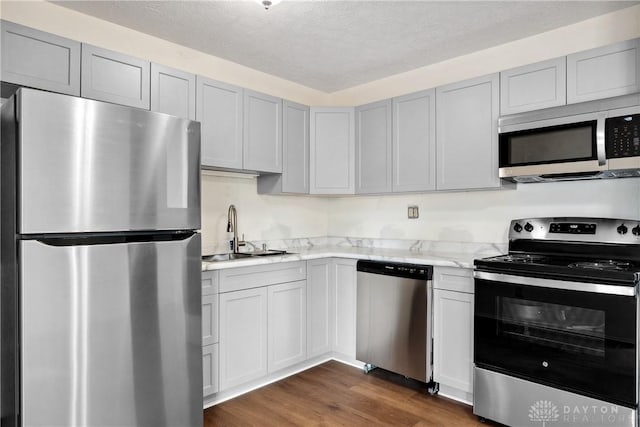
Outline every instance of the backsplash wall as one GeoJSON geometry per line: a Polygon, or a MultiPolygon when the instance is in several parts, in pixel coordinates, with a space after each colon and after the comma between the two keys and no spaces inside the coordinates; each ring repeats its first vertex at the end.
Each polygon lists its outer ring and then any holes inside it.
{"type": "Polygon", "coordinates": [[[640,178],[526,184],[519,184],[516,190],[460,192],[370,197],[356,197],[333,199],[329,201],[329,233],[335,236],[370,237],[466,242],[506,243],[509,220],[523,217],[552,216],[589,216],[640,219],[640,178]],[[407,219],[407,205],[419,205],[419,219],[407,219]]]}
{"type": "Polygon", "coordinates": [[[211,176],[202,174],[202,253],[207,254],[225,252],[228,205],[234,204],[237,210],[239,239],[244,232],[246,240],[273,240],[302,237],[315,237],[328,235],[328,199],[308,196],[258,196],[256,178],[246,178],[211,176]]]}
{"type": "Polygon", "coordinates": [[[255,179],[202,175],[203,212],[202,221],[203,253],[223,252],[224,248],[228,205],[234,203],[238,210],[239,231],[249,240],[277,240],[303,237],[342,236],[369,238],[423,240],[506,244],[509,220],[516,218],[534,216],[595,216],[640,219],[640,178],[594,181],[563,182],[540,184],[520,184],[516,190],[391,195],[379,196],[355,196],[331,198],[311,196],[263,196],[257,194],[255,179]],[[419,205],[420,215],[418,219],[407,219],[407,205],[419,205]]]}

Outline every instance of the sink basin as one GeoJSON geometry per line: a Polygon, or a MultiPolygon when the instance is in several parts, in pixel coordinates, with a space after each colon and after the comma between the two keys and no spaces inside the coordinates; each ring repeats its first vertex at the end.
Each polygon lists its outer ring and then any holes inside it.
{"type": "Polygon", "coordinates": [[[250,252],[251,256],[263,256],[282,255],[289,254],[291,253],[284,250],[265,250],[263,251],[258,251],[250,252]]]}
{"type": "Polygon", "coordinates": [[[225,253],[221,254],[218,254],[203,256],[201,261],[208,262],[214,262],[227,261],[239,259],[243,259],[251,257],[251,255],[247,253],[225,253]]]}
{"type": "Polygon", "coordinates": [[[289,254],[290,252],[283,250],[267,250],[263,251],[259,251],[240,253],[227,253],[210,255],[202,256],[202,261],[207,262],[217,262],[244,259],[253,257],[257,257],[272,256],[289,254]]]}

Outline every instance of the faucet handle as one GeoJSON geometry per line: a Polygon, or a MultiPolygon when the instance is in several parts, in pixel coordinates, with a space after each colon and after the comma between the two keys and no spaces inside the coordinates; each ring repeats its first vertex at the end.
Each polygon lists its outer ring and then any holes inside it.
{"type": "Polygon", "coordinates": [[[244,233],[242,233],[242,239],[237,242],[238,247],[245,246],[246,246],[246,243],[244,233]]]}

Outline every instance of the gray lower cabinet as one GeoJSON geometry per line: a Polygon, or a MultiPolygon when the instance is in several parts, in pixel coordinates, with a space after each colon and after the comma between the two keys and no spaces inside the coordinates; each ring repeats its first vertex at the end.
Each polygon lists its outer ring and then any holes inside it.
{"type": "Polygon", "coordinates": [[[307,261],[307,354],[309,358],[325,354],[330,353],[332,349],[334,321],[335,301],[335,290],[332,284],[331,263],[331,259],[319,259],[307,261]]]}
{"type": "Polygon", "coordinates": [[[244,89],[244,114],[243,121],[244,125],[243,142],[243,169],[253,171],[273,173],[282,173],[282,100],[272,96],[244,89]]]}
{"type": "Polygon", "coordinates": [[[440,392],[468,403],[472,403],[473,385],[473,320],[474,293],[472,269],[440,267],[435,267],[433,283],[434,287],[433,308],[433,373],[434,381],[440,383],[440,392]]]}
{"type": "Polygon", "coordinates": [[[355,360],[356,352],[356,268],[357,260],[337,258],[333,260],[331,268],[333,293],[335,296],[335,303],[334,320],[331,322],[334,329],[332,333],[333,340],[332,347],[333,351],[342,355],[351,360],[355,360]]]}
{"type": "Polygon", "coordinates": [[[2,81],[24,86],[77,96],[80,96],[80,64],[81,46],[79,42],[2,20],[0,24],[1,28],[1,64],[0,77],[2,81]]]}
{"type": "Polygon", "coordinates": [[[500,73],[500,114],[505,115],[540,109],[558,106],[566,104],[566,57],[558,58],[508,70],[500,73]]]}
{"type": "Polygon", "coordinates": [[[437,172],[436,189],[441,190],[457,190],[491,188],[500,188],[500,180],[498,176],[498,144],[497,121],[499,113],[499,76],[497,73],[436,88],[436,112],[437,172]]]}
{"type": "Polygon", "coordinates": [[[196,120],[201,121],[201,163],[203,167],[242,169],[243,161],[243,89],[238,87],[199,76],[196,76],[196,120]]]}
{"type": "Polygon", "coordinates": [[[355,112],[355,192],[360,194],[367,193],[387,193],[392,191],[392,112],[391,99],[356,107],[355,112]]]}
{"type": "Polygon", "coordinates": [[[284,100],[282,110],[282,174],[265,174],[258,177],[257,184],[258,194],[279,194],[286,193],[309,194],[309,107],[289,101],[284,100]]]}
{"type": "Polygon", "coordinates": [[[218,377],[219,355],[219,344],[216,343],[211,345],[203,346],[203,396],[206,397],[218,392],[218,377]]]}
{"type": "Polygon", "coordinates": [[[203,370],[203,396],[205,397],[218,392],[219,343],[218,318],[219,305],[218,303],[219,281],[219,275],[218,271],[206,271],[202,273],[202,318],[203,370]]]}
{"type": "Polygon", "coordinates": [[[311,107],[310,112],[310,194],[354,194],[355,185],[354,180],[355,133],[354,124],[354,108],[348,107],[311,107]]]}
{"type": "Polygon", "coordinates": [[[219,390],[223,391],[260,378],[306,359],[306,262],[297,261],[220,270],[219,295],[219,390]]]}
{"type": "Polygon", "coordinates": [[[219,389],[222,391],[258,378],[267,375],[267,287],[261,287],[220,294],[220,315],[219,324],[220,328],[219,367],[219,389]]]}
{"type": "Polygon", "coordinates": [[[575,103],[597,99],[623,95],[640,91],[640,38],[572,54],[567,56],[567,103],[575,103]]]}
{"type": "Polygon", "coordinates": [[[267,363],[268,373],[272,373],[306,360],[307,356],[307,346],[306,339],[307,335],[306,324],[307,317],[306,308],[307,301],[306,292],[306,280],[268,286],[267,290],[268,298],[268,327],[268,358],[267,363]]]}
{"type": "Polygon", "coordinates": [[[151,91],[150,93],[151,111],[154,111],[194,120],[196,119],[196,88],[195,75],[155,63],[151,63],[151,91]]]}
{"type": "Polygon", "coordinates": [[[146,109],[150,109],[150,62],[109,50],[83,43],[82,48],[81,77],[81,97],[146,109]]]}
{"type": "Polygon", "coordinates": [[[435,89],[428,90],[397,97],[392,99],[393,124],[392,149],[393,147],[392,187],[393,192],[424,191],[436,190],[436,125],[435,89]]]}

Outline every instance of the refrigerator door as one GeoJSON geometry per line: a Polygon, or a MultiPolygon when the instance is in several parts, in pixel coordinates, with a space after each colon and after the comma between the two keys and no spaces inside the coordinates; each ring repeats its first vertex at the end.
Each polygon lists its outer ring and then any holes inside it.
{"type": "Polygon", "coordinates": [[[196,234],[183,240],[173,241],[76,246],[52,246],[33,240],[19,242],[22,259],[21,271],[22,377],[22,426],[168,426],[201,427],[203,422],[202,401],[201,284],[200,235],[196,234]]]}
{"type": "Polygon", "coordinates": [[[167,115],[106,103],[57,94],[21,88],[18,100],[18,144],[19,232],[24,234],[150,230],[183,230],[200,229],[200,123],[167,115]]]}

